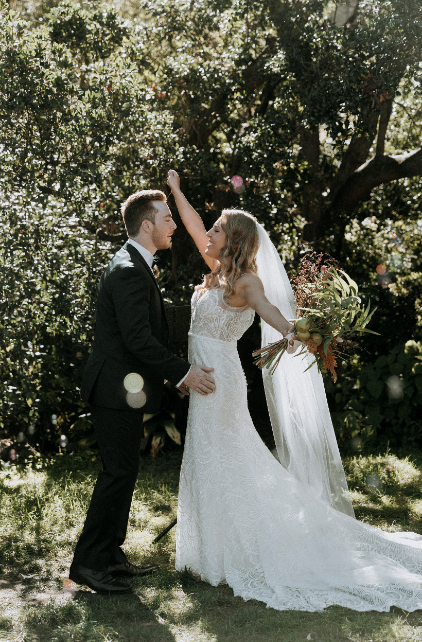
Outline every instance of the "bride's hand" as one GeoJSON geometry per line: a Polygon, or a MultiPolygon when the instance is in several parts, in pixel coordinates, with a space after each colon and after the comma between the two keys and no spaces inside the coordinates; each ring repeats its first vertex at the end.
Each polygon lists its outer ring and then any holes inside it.
{"type": "Polygon", "coordinates": [[[299,347],[303,345],[304,345],[302,341],[298,340],[296,334],[291,334],[291,333],[285,337],[288,338],[288,344],[287,353],[290,354],[294,354],[299,347]]]}
{"type": "Polygon", "coordinates": [[[168,173],[167,179],[167,183],[172,190],[175,189],[180,189],[180,178],[176,171],[174,170],[169,170],[168,173]]]}

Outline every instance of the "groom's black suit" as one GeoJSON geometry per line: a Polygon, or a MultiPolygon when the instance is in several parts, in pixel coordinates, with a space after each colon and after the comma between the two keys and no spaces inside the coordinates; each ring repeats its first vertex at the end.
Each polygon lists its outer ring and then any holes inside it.
{"type": "Polygon", "coordinates": [[[126,558],[120,547],[125,539],[131,500],[139,468],[139,456],[144,412],[153,413],[159,411],[164,379],[175,385],[188,373],[190,365],[167,350],[168,329],[162,296],[151,269],[135,247],[128,243],[110,261],[99,281],[95,335],[90,356],[84,374],[80,395],[90,406],[103,466],[95,487],[83,530],[76,547],[72,567],[81,566],[104,572],[109,566],[125,562],[126,558]],[[143,376],[146,401],[142,408],[132,408],[123,381],[130,372],[143,376]]]}

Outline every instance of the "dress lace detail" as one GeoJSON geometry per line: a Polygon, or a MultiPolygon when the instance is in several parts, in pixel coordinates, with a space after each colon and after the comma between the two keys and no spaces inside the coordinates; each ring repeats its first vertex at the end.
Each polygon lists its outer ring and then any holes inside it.
{"type": "Polygon", "coordinates": [[[246,599],[257,599],[278,610],[318,611],[335,604],[361,611],[388,611],[392,604],[410,611],[422,608],[422,537],[413,533],[386,533],[335,510],[319,496],[318,491],[294,478],[270,453],[255,430],[247,408],[246,382],[235,344],[253,321],[254,312],[247,308],[233,308],[224,303],[221,288],[193,296],[189,352],[190,362],[213,367],[217,390],[207,397],[191,391],[188,424],[179,491],[176,568],[182,570],[187,567],[213,585],[228,583],[236,594],[246,599]]]}
{"type": "Polygon", "coordinates": [[[241,308],[232,307],[225,303],[223,296],[224,292],[224,288],[215,288],[211,290],[206,290],[201,297],[199,292],[195,291],[192,300],[192,313],[190,334],[199,335],[213,339],[230,342],[237,342],[252,323],[256,312],[245,306],[241,308]]]}

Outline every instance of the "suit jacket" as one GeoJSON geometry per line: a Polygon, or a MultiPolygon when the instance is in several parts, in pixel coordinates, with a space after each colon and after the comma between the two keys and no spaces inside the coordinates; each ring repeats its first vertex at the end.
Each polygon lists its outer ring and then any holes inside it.
{"type": "Polygon", "coordinates": [[[163,299],[157,283],[148,265],[134,246],[126,243],[110,262],[100,278],[98,293],[95,336],[81,386],[81,399],[97,406],[131,410],[124,385],[126,374],[137,373],[144,379],[145,404],[138,409],[131,408],[137,412],[156,413],[160,408],[164,379],[175,385],[186,375],[190,367],[188,363],[172,354],[167,348],[169,334],[163,299]]]}

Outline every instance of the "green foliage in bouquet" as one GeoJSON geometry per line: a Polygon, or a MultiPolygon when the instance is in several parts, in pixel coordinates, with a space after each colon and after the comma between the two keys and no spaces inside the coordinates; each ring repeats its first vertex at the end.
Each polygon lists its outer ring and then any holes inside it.
{"type": "MultiPolygon", "coordinates": [[[[297,320],[293,331],[304,345],[298,356],[305,354],[309,351],[315,358],[305,371],[316,364],[320,372],[330,371],[335,381],[337,377],[336,372],[336,345],[344,343],[350,348],[352,335],[366,333],[378,334],[366,327],[377,308],[371,309],[370,301],[365,308],[358,296],[358,285],[344,270],[336,269],[337,262],[330,257],[325,258],[328,265],[321,265],[325,255],[312,253],[301,258],[299,272],[293,281],[297,311],[307,313],[304,317],[297,320]]],[[[288,346],[287,338],[253,352],[256,366],[270,368],[270,373],[273,374],[288,346]]]]}
{"type": "Polygon", "coordinates": [[[318,281],[314,284],[308,284],[303,290],[315,301],[315,305],[310,308],[299,307],[299,310],[307,313],[304,318],[309,322],[308,332],[319,332],[323,337],[323,350],[326,355],[328,348],[333,338],[351,337],[355,333],[367,333],[378,334],[366,327],[377,309],[371,310],[370,300],[365,308],[362,304],[358,294],[358,285],[343,269],[337,270],[333,267],[328,271],[328,276],[318,281]]]}

